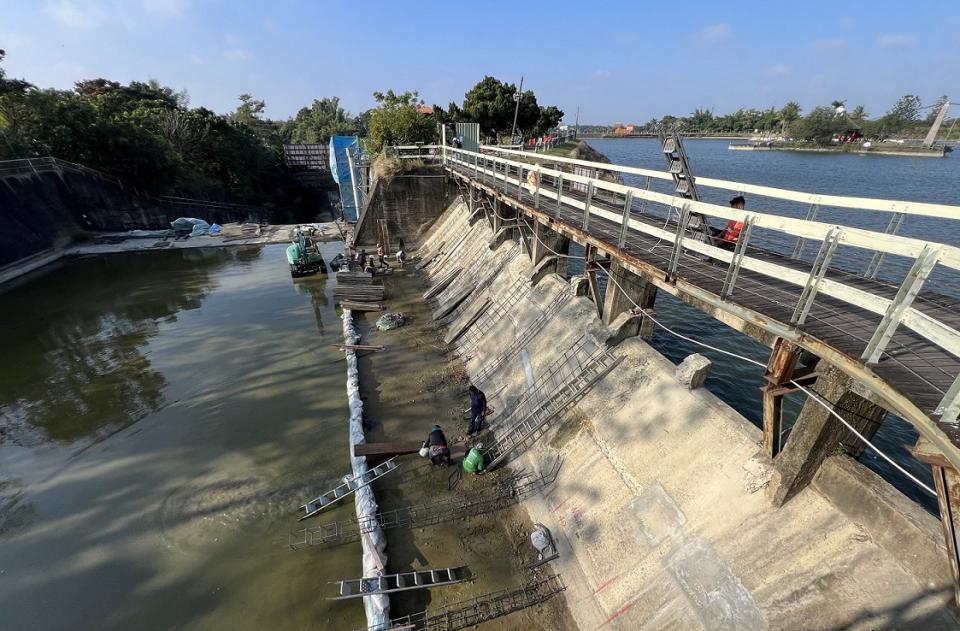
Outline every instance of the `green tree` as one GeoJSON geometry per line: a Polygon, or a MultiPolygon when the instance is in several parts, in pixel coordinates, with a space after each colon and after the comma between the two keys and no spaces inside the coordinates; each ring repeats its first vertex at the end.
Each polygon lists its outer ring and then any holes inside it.
{"type": "Polygon", "coordinates": [[[369,122],[368,145],[371,152],[379,153],[387,146],[411,144],[419,142],[432,142],[436,137],[436,121],[432,115],[423,115],[416,109],[423,104],[417,92],[405,92],[398,95],[389,89],[386,93],[376,92],[373,95],[378,105],[370,113],[369,122]]]}
{"type": "Polygon", "coordinates": [[[887,114],[892,120],[897,122],[902,126],[919,121],[922,103],[920,98],[915,95],[905,95],[898,100],[887,114]]]}
{"type": "Polygon", "coordinates": [[[860,105],[855,106],[853,110],[849,113],[850,118],[855,122],[860,123],[864,121],[869,118],[869,114],[866,111],[864,105],[860,104],[860,105]]]}
{"type": "Polygon", "coordinates": [[[315,99],[310,107],[299,110],[293,122],[291,140],[295,143],[326,143],[332,135],[355,135],[358,131],[357,119],[351,116],[344,108],[340,107],[338,96],[320,99],[315,99]]]}
{"type": "Polygon", "coordinates": [[[791,132],[794,138],[809,141],[819,145],[828,145],[834,136],[846,130],[847,122],[845,118],[836,116],[836,109],[832,106],[821,106],[816,108],[806,117],[798,120],[791,127],[791,132]]]}
{"type": "Polygon", "coordinates": [[[781,126],[781,133],[786,134],[793,123],[800,119],[801,115],[801,108],[799,104],[791,100],[778,111],[778,116],[781,126]]]}
{"type": "Polygon", "coordinates": [[[562,120],[564,115],[563,111],[554,106],[548,106],[539,108],[539,117],[532,130],[532,134],[535,136],[543,135],[556,128],[562,120]]]}
{"type": "Polygon", "coordinates": [[[715,121],[712,110],[697,108],[690,116],[690,126],[693,131],[698,132],[710,132],[714,131],[715,125],[715,121]]]}
{"type": "MultiPolygon", "coordinates": [[[[463,102],[463,113],[469,121],[478,123],[482,132],[488,135],[511,130],[512,122],[516,103],[513,99],[517,89],[513,84],[507,84],[491,76],[486,76],[466,93],[463,102]]],[[[539,116],[539,112],[530,120],[530,102],[525,93],[521,99],[521,105],[525,111],[524,123],[533,124],[539,116]]],[[[523,128],[518,115],[518,125],[523,128]]]]}

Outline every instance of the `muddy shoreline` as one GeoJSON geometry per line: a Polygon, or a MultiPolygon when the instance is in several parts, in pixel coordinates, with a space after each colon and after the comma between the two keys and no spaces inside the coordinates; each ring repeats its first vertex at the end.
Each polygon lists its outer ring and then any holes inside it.
{"type": "MultiPolygon", "coordinates": [[[[454,467],[459,468],[466,440],[467,374],[465,366],[443,341],[443,333],[430,315],[431,308],[422,297],[427,282],[410,262],[385,278],[389,310],[402,312],[408,320],[404,326],[388,332],[375,329],[376,313],[355,314],[357,327],[367,343],[385,346],[384,352],[361,352],[358,362],[368,442],[423,440],[435,422],[441,425],[451,445],[454,467]]],[[[392,596],[390,614],[393,619],[469,599],[499,589],[525,584],[551,569],[540,567],[538,575],[525,569],[536,557],[528,537],[533,527],[525,509],[518,504],[496,512],[420,529],[387,529],[387,572],[466,565],[474,575],[474,581],[430,590],[414,590],[392,596]]],[[[432,467],[416,454],[399,457],[402,470],[373,484],[381,511],[432,502],[493,484],[493,477],[464,476],[454,490],[448,490],[457,473],[452,468],[432,467]]],[[[496,624],[505,630],[539,628],[576,629],[563,599],[554,598],[543,604],[499,619],[496,624]]],[[[496,477],[511,473],[507,468],[496,477]]]]}

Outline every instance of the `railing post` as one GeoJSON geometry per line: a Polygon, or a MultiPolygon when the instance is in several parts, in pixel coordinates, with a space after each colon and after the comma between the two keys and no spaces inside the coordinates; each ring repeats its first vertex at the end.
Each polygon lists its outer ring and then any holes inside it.
{"type": "Polygon", "coordinates": [[[621,222],[621,227],[618,240],[618,247],[622,249],[625,244],[631,212],[633,196],[632,190],[628,190],[626,194],[625,199],[621,222]]]}
{"type": "Polygon", "coordinates": [[[557,210],[559,211],[562,206],[562,202],[563,184],[564,180],[562,172],[561,172],[557,179],[558,184],[557,191],[557,210]]]}
{"type": "Polygon", "coordinates": [[[752,227],[752,217],[747,217],[744,222],[744,225],[736,244],[732,258],[726,274],[723,287],[721,291],[721,298],[725,299],[732,295],[742,261],[746,252],[747,245],[752,227]]]}
{"type": "Polygon", "coordinates": [[[677,270],[682,250],[682,243],[687,224],[689,220],[690,213],[688,204],[685,202],[681,209],[675,237],[675,241],[668,268],[668,280],[675,280],[677,270]]]}
{"type": "Polygon", "coordinates": [[[941,415],[940,421],[943,423],[956,424],[957,420],[960,415],[960,376],[958,376],[944,396],[934,413],[941,415]]]}
{"type": "Polygon", "coordinates": [[[868,364],[877,363],[894,333],[938,261],[943,247],[927,243],[915,261],[900,287],[896,296],[890,304],[880,323],[868,343],[860,359],[868,364]]]}
{"type": "Polygon", "coordinates": [[[816,259],[811,267],[811,271],[798,301],[791,319],[791,324],[800,325],[804,323],[818,291],[819,286],[829,267],[830,262],[838,244],[843,230],[835,226],[829,230],[822,243],[816,259]]]}
{"type": "MultiPolygon", "coordinates": [[[[798,259],[801,257],[805,244],[805,239],[802,237],[798,237],[792,256],[793,259],[798,259]]],[[[819,204],[814,201],[808,208],[805,218],[806,221],[812,221],[816,218],[819,208],[819,204]]]]}
{"type": "Polygon", "coordinates": [[[585,200],[583,223],[583,230],[587,231],[589,226],[590,212],[593,194],[594,192],[594,184],[592,180],[589,180],[587,186],[587,190],[585,200]]]}
{"type": "Polygon", "coordinates": [[[538,162],[535,170],[536,174],[536,186],[534,196],[534,205],[535,209],[539,209],[540,196],[541,180],[541,168],[538,162]]]}
{"type": "MultiPolygon", "coordinates": [[[[866,278],[875,279],[882,264],[885,254],[883,251],[878,251],[873,254],[864,274],[866,278]]],[[[904,217],[903,213],[896,212],[892,215],[884,234],[896,234],[902,224],[904,217]]]]}

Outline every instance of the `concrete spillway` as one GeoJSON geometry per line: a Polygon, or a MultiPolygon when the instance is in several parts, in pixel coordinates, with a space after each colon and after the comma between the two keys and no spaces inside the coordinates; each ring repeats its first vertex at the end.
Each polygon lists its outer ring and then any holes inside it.
{"type": "Polygon", "coordinates": [[[564,351],[585,335],[623,359],[588,391],[573,411],[551,419],[548,431],[520,458],[538,467],[560,455],[565,461],[554,489],[525,503],[532,519],[550,526],[558,540],[562,557],[552,565],[570,585],[566,595],[570,609],[580,628],[822,629],[827,628],[955,628],[950,573],[937,521],[853,459],[840,455],[827,459],[812,484],[779,509],[770,501],[767,490],[776,471],[761,449],[762,432],[704,388],[690,390],[675,379],[675,367],[639,337],[624,337],[623,320],[606,327],[596,316],[595,305],[557,274],[537,274],[528,256],[507,257],[513,244],[497,238],[482,217],[471,226],[466,205],[454,203],[436,222],[420,251],[436,257],[424,269],[431,283],[450,282],[435,297],[468,369],[498,411],[500,434],[510,430],[511,411],[526,403],[542,376],[554,370],[564,351]],[[501,267],[489,285],[462,301],[464,284],[501,267]],[[477,318],[472,306],[487,302],[491,305],[477,318]],[[462,302],[446,311],[444,299],[462,302]],[[470,271],[449,281],[452,270],[470,271]],[[475,248],[477,241],[495,246],[475,248]]]}

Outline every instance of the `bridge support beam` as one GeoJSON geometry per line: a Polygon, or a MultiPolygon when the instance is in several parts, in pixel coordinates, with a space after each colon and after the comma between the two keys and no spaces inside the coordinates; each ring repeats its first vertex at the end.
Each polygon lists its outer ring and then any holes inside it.
{"type": "MultiPolygon", "coordinates": [[[[606,287],[603,311],[603,322],[609,326],[621,313],[632,310],[635,304],[645,311],[649,311],[653,309],[657,293],[657,289],[654,284],[645,280],[640,276],[626,269],[615,260],[610,263],[609,272],[610,278],[606,287]]],[[[648,340],[653,330],[653,322],[644,316],[641,326],[641,330],[648,333],[644,339],[648,340]]]]}
{"type": "Polygon", "coordinates": [[[538,221],[534,222],[534,237],[531,244],[531,249],[532,263],[536,266],[545,258],[551,256],[563,255],[567,254],[569,246],[569,238],[566,237],[538,221]]]}
{"type": "MultiPolygon", "coordinates": [[[[859,441],[848,428],[819,403],[808,397],[782,450],[774,460],[774,475],[768,491],[774,505],[781,506],[810,483],[824,460],[838,451],[849,450],[856,456],[862,448],[859,441]]],[[[886,412],[881,406],[865,397],[850,378],[833,367],[825,367],[820,371],[811,389],[842,418],[868,439],[872,437],[881,424],[886,412]]]]}
{"type": "Polygon", "coordinates": [[[600,291],[598,274],[600,269],[599,263],[597,261],[597,247],[588,244],[586,247],[585,264],[585,271],[587,278],[589,291],[588,296],[594,303],[597,310],[598,317],[603,321],[603,309],[604,305],[601,296],[600,291]]]}

